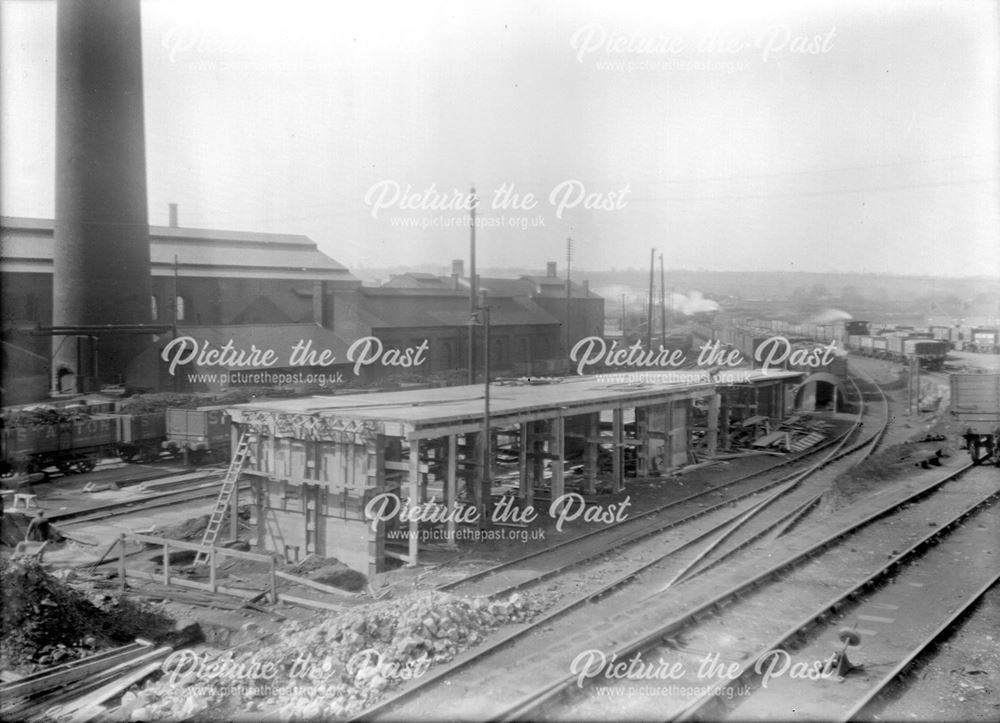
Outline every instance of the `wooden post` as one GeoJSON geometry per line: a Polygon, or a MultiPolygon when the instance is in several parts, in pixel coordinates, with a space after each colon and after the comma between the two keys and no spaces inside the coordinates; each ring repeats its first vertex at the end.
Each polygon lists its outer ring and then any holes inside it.
{"type": "Polygon", "coordinates": [[[613,475],[614,491],[617,492],[623,491],[625,487],[624,476],[624,432],[623,411],[621,407],[616,407],[613,411],[613,475]]]}
{"type": "Polygon", "coordinates": [[[270,559],[270,585],[271,589],[270,594],[270,599],[272,604],[276,604],[278,600],[276,565],[275,557],[271,554],[270,559]]]}
{"type": "Polygon", "coordinates": [[[552,495],[553,501],[564,494],[565,428],[565,421],[561,414],[552,420],[551,426],[552,442],[552,454],[554,458],[552,462],[552,495]]]}
{"type": "Polygon", "coordinates": [[[119,552],[118,571],[121,583],[121,589],[124,593],[126,589],[126,537],[125,533],[121,533],[119,539],[119,552]]]}
{"type": "MultiPolygon", "coordinates": [[[[410,505],[416,505],[420,503],[420,469],[419,450],[420,444],[419,440],[413,440],[410,445],[409,458],[409,473],[410,505]]],[[[419,524],[417,519],[411,517],[409,524],[409,545],[407,566],[417,566],[418,558],[419,536],[419,524]]]]}
{"type": "Polygon", "coordinates": [[[169,586],[170,578],[169,549],[169,542],[164,538],[163,557],[163,571],[164,585],[169,586]]]}
{"type": "Polygon", "coordinates": [[[211,546],[209,553],[209,581],[211,590],[214,594],[217,592],[216,571],[216,550],[215,546],[211,546]]]}
{"type": "MultiPolygon", "coordinates": [[[[453,513],[457,504],[457,440],[455,434],[449,434],[448,438],[447,463],[447,474],[445,500],[449,513],[453,513]]],[[[446,525],[447,547],[452,548],[457,548],[456,535],[456,523],[453,514],[449,514],[446,525]]]]}

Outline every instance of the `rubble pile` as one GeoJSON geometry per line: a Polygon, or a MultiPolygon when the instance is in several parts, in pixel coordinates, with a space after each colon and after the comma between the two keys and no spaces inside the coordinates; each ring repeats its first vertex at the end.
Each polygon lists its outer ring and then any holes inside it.
{"type": "Polygon", "coordinates": [[[440,591],[411,595],[311,621],[288,623],[275,635],[276,642],[237,652],[232,650],[209,662],[204,660],[165,666],[165,674],[159,681],[123,698],[116,720],[177,720],[193,716],[226,720],[237,712],[257,712],[284,720],[325,719],[353,715],[378,701],[389,688],[426,674],[432,665],[447,662],[463,650],[481,641],[488,632],[502,625],[527,621],[537,614],[541,604],[525,595],[515,594],[505,600],[457,597],[440,591]]]}
{"type": "Polygon", "coordinates": [[[10,559],[0,558],[0,578],[3,582],[0,615],[0,668],[26,673],[78,658],[108,646],[130,642],[137,636],[150,637],[172,628],[173,620],[129,600],[99,593],[92,599],[47,572],[38,561],[30,558],[10,559]]]}

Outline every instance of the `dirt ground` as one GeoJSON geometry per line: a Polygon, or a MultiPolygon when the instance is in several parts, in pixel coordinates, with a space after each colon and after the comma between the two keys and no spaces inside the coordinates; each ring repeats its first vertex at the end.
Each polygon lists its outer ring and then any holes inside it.
{"type": "Polygon", "coordinates": [[[916,669],[890,694],[888,703],[867,719],[874,721],[927,720],[938,721],[1000,721],[1000,587],[994,586],[983,598],[977,607],[948,639],[940,644],[934,657],[916,669]]]}

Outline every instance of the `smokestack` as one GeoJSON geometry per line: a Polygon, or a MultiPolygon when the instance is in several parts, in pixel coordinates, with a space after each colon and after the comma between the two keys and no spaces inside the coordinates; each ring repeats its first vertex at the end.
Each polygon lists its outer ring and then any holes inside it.
{"type": "Polygon", "coordinates": [[[169,228],[179,228],[178,213],[178,204],[174,203],[168,204],[169,208],[169,228]]]}
{"type": "Polygon", "coordinates": [[[557,262],[551,261],[546,263],[546,276],[553,278],[557,276],[557,262]]]}
{"type": "MultiPolygon", "coordinates": [[[[70,327],[151,323],[150,243],[149,238],[145,154],[140,5],[139,0],[57,0],[57,73],[55,219],[53,270],[53,325],[70,327]]],[[[68,377],[78,392],[98,388],[98,372],[103,380],[144,387],[156,387],[156,355],[140,354],[152,348],[151,336],[108,332],[95,336],[54,336],[52,378],[68,377]]]]}

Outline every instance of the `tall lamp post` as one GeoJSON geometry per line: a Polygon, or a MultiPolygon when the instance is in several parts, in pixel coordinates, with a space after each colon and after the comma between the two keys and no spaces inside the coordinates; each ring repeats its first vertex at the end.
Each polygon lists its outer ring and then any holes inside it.
{"type": "Polygon", "coordinates": [[[492,485],[492,450],[490,404],[490,308],[486,303],[486,291],[479,294],[480,303],[474,307],[472,318],[472,324],[482,324],[484,331],[483,335],[484,385],[484,414],[482,450],[482,477],[479,489],[478,501],[480,526],[485,525],[492,485]]]}

